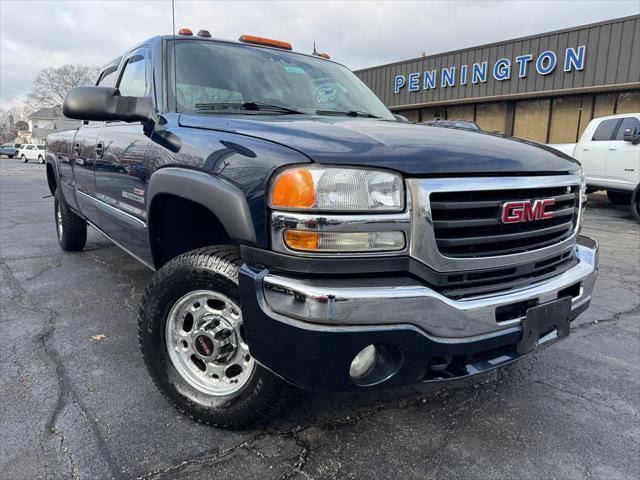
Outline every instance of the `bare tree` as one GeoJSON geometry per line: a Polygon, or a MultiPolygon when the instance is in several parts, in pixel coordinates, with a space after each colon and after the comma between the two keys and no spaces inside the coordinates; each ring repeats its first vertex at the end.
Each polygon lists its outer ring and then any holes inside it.
{"type": "Polygon", "coordinates": [[[61,105],[68,90],[76,86],[94,84],[99,71],[98,67],[68,64],[60,67],[52,67],[42,70],[37,76],[34,81],[27,100],[32,109],[61,105]]]}

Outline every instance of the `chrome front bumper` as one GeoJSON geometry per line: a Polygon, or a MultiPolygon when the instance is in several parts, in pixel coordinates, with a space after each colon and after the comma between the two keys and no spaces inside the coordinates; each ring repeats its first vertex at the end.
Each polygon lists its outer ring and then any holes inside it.
{"type": "Polygon", "coordinates": [[[284,316],[312,323],[339,326],[411,324],[433,337],[452,342],[481,338],[519,325],[523,317],[518,315],[498,321],[496,313],[499,308],[533,303],[541,304],[567,295],[567,291],[572,292],[572,311],[581,311],[590,301],[597,274],[598,264],[598,246],[596,240],[581,235],[575,248],[579,261],[574,267],[553,278],[516,289],[459,300],[453,300],[422,284],[410,279],[384,279],[366,278],[329,280],[287,277],[268,273],[263,279],[263,292],[266,303],[275,312],[284,316]]]}

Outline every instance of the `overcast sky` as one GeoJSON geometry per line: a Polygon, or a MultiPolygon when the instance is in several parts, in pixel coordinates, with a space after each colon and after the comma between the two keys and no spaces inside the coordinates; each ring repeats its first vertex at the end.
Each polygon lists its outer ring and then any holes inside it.
{"type": "MultiPolygon", "coordinates": [[[[290,41],[296,50],[310,52],[315,40],[319,51],[328,51],[333,58],[355,69],[416,57],[422,52],[431,54],[640,13],[640,0],[466,1],[320,1],[176,1],[176,28],[208,29],[214,37],[234,39],[245,33],[290,41]]],[[[171,33],[171,0],[88,0],[62,1],[0,0],[0,103],[6,108],[22,101],[38,71],[43,68],[71,63],[102,65],[137,42],[154,35],[171,33]]]]}

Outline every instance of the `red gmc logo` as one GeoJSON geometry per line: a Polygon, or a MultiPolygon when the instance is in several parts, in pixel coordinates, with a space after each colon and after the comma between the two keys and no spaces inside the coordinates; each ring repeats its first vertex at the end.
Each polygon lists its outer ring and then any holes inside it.
{"type": "Polygon", "coordinates": [[[555,199],[539,199],[535,200],[529,200],[506,202],[502,205],[502,209],[501,222],[507,224],[525,222],[547,219],[553,217],[553,212],[549,212],[545,211],[547,207],[555,203],[555,199]]]}

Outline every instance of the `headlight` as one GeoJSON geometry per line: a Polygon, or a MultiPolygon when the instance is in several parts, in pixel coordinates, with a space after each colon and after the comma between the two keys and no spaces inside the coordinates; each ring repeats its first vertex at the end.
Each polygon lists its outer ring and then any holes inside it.
{"type": "Polygon", "coordinates": [[[335,211],[351,212],[356,211],[371,211],[388,212],[401,211],[404,206],[404,184],[401,176],[390,172],[358,168],[327,167],[310,165],[310,166],[289,168],[279,173],[273,181],[270,196],[270,207],[284,210],[335,211]]]}

